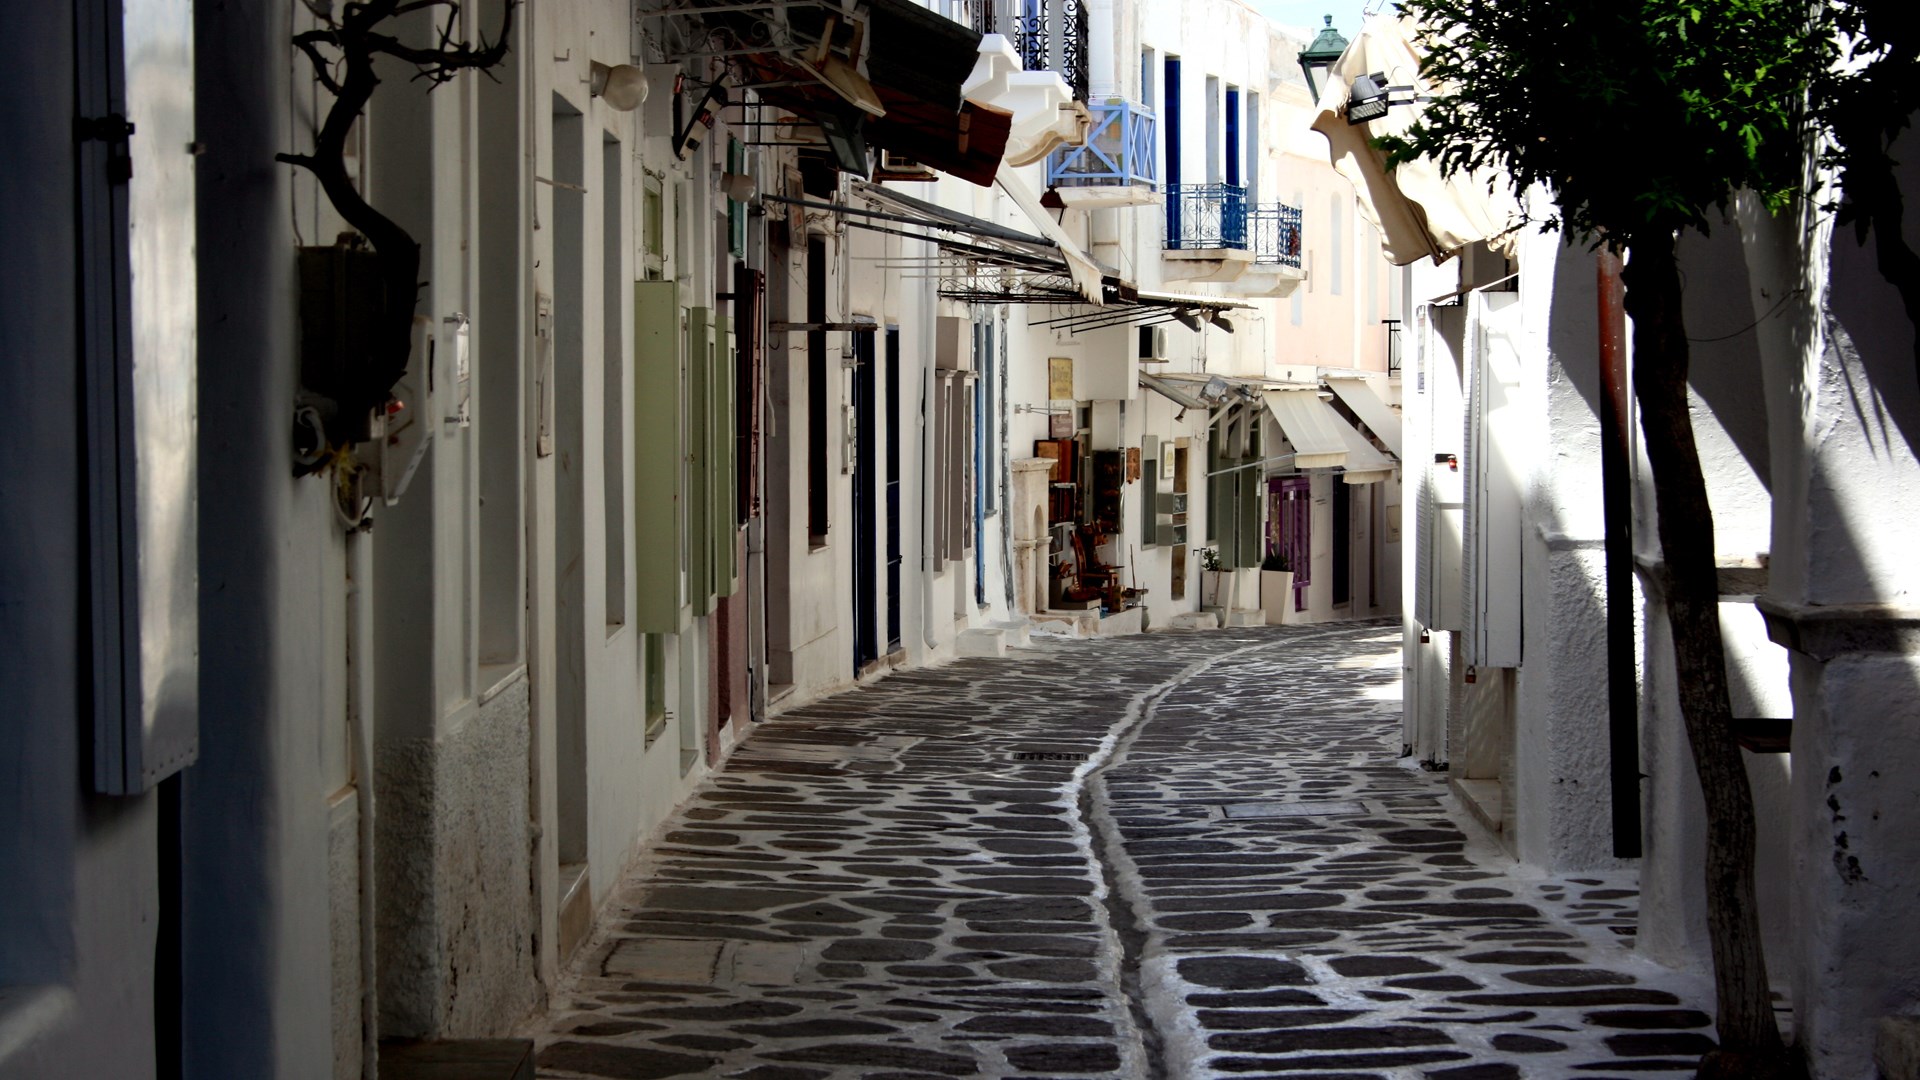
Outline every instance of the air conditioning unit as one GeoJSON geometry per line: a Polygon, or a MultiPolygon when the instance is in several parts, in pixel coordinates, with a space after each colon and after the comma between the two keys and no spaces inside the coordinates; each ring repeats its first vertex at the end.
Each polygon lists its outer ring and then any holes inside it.
{"type": "Polygon", "coordinates": [[[1138,326],[1138,339],[1137,360],[1142,363],[1163,363],[1168,360],[1167,339],[1165,327],[1158,325],[1138,326]]]}
{"type": "Polygon", "coordinates": [[[873,178],[880,181],[932,181],[938,178],[936,170],[913,159],[882,149],[878,167],[873,178]]]}

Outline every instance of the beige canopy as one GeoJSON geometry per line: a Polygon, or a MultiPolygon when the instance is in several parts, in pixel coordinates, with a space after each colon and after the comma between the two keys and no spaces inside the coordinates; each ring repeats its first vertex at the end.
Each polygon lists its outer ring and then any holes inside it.
{"type": "Polygon", "coordinates": [[[1422,94],[1431,92],[1419,78],[1420,51],[1412,44],[1417,28],[1411,19],[1376,16],[1368,21],[1331,70],[1312,128],[1329,139],[1331,163],[1354,187],[1363,213],[1381,233],[1389,260],[1401,266],[1429,256],[1441,262],[1474,242],[1484,240],[1510,250],[1520,218],[1520,206],[1502,177],[1488,169],[1444,179],[1436,162],[1426,158],[1404,163],[1389,174],[1384,153],[1369,143],[1372,139],[1406,132],[1416,121],[1424,105],[1395,106],[1376,120],[1349,126],[1344,110],[1355,76],[1381,72],[1390,86],[1417,86],[1422,94]]]}

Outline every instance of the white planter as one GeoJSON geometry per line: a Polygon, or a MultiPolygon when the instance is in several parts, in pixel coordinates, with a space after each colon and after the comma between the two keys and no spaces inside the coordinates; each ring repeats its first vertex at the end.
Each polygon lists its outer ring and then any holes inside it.
{"type": "Polygon", "coordinates": [[[1202,570],[1202,608],[1225,607],[1227,600],[1228,591],[1227,586],[1229,571],[1202,570]]]}
{"type": "Polygon", "coordinates": [[[1294,606],[1293,584],[1294,574],[1289,571],[1264,571],[1260,571],[1260,605],[1265,613],[1265,620],[1268,625],[1279,625],[1287,623],[1292,618],[1294,606]]]}

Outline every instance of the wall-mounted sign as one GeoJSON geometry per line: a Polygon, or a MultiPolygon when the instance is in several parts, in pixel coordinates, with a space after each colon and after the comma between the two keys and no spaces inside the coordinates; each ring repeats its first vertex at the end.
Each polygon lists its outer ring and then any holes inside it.
{"type": "Polygon", "coordinates": [[[1074,401],[1073,382],[1073,360],[1069,357],[1050,357],[1048,361],[1048,398],[1053,401],[1074,401]]]}

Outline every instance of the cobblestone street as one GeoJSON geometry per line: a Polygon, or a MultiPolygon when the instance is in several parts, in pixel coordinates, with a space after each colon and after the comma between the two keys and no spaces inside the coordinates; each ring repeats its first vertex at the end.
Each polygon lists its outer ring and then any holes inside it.
{"type": "Polygon", "coordinates": [[[1165,633],[1090,641],[1044,640],[1006,657],[905,672],[773,718],[680,811],[611,901],[538,1035],[542,1077],[718,1076],[773,1080],[951,1077],[1599,1078],[1687,1075],[1711,1038],[1705,979],[1657,967],[1631,954],[1637,899],[1631,875],[1529,876],[1450,818],[1443,779],[1399,760],[1398,627],[1375,623],[1165,633]]]}

